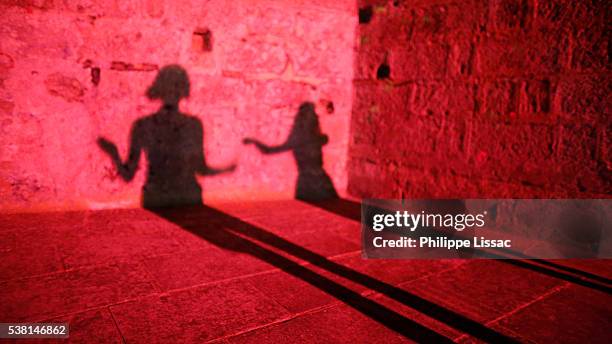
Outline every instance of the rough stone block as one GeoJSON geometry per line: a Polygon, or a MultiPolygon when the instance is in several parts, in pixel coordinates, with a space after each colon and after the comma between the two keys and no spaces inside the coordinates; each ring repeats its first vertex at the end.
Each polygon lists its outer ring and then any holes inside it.
{"type": "Polygon", "coordinates": [[[565,125],[562,130],[557,162],[562,169],[564,177],[563,181],[573,189],[582,192],[598,192],[609,193],[612,189],[612,183],[609,178],[609,171],[608,167],[601,163],[599,154],[605,154],[606,144],[603,139],[594,127],[590,125],[565,125]]]}
{"type": "Polygon", "coordinates": [[[50,74],[45,81],[45,84],[49,93],[54,96],[57,96],[62,98],[69,102],[81,101],[84,95],[85,91],[79,80],[73,77],[66,76],[58,73],[50,74]]]}
{"type": "Polygon", "coordinates": [[[413,46],[409,46],[395,49],[390,52],[388,58],[391,71],[391,79],[398,81],[411,80],[438,80],[444,77],[447,71],[447,62],[449,51],[449,46],[445,43],[434,43],[428,42],[426,43],[419,43],[413,46]]]}
{"type": "Polygon", "coordinates": [[[478,48],[478,69],[482,76],[511,77],[534,75],[547,75],[560,73],[566,67],[568,56],[568,36],[552,31],[538,33],[531,36],[518,38],[485,38],[478,48]]]}
{"type": "Polygon", "coordinates": [[[567,77],[561,78],[558,83],[555,99],[554,106],[568,121],[589,123],[593,122],[600,123],[604,123],[609,121],[610,111],[610,106],[609,95],[612,90],[612,83],[608,78],[603,75],[580,75],[582,76],[567,77]]]}
{"type": "Polygon", "coordinates": [[[558,174],[558,166],[553,165],[553,158],[555,151],[555,132],[552,128],[542,125],[512,125],[484,123],[474,123],[469,143],[471,152],[470,158],[477,173],[474,177],[482,177],[504,181],[510,181],[514,180],[529,184],[544,185],[551,183],[550,176],[558,174]],[[542,170],[542,165],[549,165],[548,169],[542,170]]]}
{"type": "Polygon", "coordinates": [[[495,31],[500,31],[503,33],[515,31],[526,31],[530,29],[533,19],[533,5],[531,1],[527,0],[495,0],[490,3],[490,19],[493,25],[495,31]]]}

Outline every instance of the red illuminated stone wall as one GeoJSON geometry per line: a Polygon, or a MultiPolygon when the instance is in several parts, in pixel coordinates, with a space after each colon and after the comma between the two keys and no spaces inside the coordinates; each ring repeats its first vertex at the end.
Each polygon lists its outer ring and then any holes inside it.
{"type": "Polygon", "coordinates": [[[0,1],[0,211],[34,211],[38,210],[137,206],[145,176],[145,160],[131,184],[119,179],[109,159],[96,144],[97,137],[103,136],[116,143],[122,156],[126,158],[129,129],[137,119],[157,111],[160,104],[146,98],[145,93],[160,68],[168,64],[179,64],[188,71],[191,82],[191,97],[181,103],[181,110],[201,119],[204,129],[204,144],[207,161],[212,167],[238,164],[234,173],[200,179],[205,200],[293,198],[297,175],[295,162],[290,152],[264,156],[254,147],[241,144],[244,137],[254,137],[268,144],[280,144],[287,138],[300,104],[308,100],[316,104],[322,131],[330,139],[323,149],[324,167],[340,193],[346,187],[346,162],[352,101],[353,43],[357,17],[354,1],[250,0],[220,1],[148,0],[32,0],[12,1],[0,1]]]}
{"type": "Polygon", "coordinates": [[[355,91],[348,170],[350,194],[362,197],[608,197],[612,193],[610,97],[609,6],[606,1],[547,1],[539,0],[439,1],[360,1],[355,66],[355,91]]]}

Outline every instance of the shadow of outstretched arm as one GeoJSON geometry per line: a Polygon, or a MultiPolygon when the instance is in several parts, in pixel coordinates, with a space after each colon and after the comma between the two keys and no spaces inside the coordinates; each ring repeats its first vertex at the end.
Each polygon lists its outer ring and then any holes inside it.
{"type": "Polygon", "coordinates": [[[233,164],[229,166],[224,168],[216,168],[206,167],[204,171],[200,173],[199,174],[203,176],[212,176],[226,173],[230,173],[234,171],[236,168],[236,166],[237,165],[233,164]]]}
{"type": "Polygon", "coordinates": [[[256,146],[261,153],[266,154],[272,154],[284,152],[293,149],[293,145],[288,141],[280,145],[270,146],[265,144],[258,140],[251,138],[245,138],[242,143],[246,145],[252,144],[256,146]]]}
{"type": "Polygon", "coordinates": [[[243,139],[243,144],[247,145],[251,144],[256,146],[261,153],[266,154],[272,154],[279,153],[292,150],[300,147],[301,146],[311,145],[322,146],[328,143],[329,139],[327,135],[323,134],[318,135],[313,137],[300,137],[304,135],[292,134],[283,144],[277,145],[267,145],[256,139],[252,138],[247,138],[243,139]]]}

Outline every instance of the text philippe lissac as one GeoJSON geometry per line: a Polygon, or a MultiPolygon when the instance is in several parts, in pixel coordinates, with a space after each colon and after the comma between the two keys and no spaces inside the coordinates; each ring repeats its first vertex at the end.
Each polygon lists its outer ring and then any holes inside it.
{"type": "MultiPolygon", "coordinates": [[[[472,229],[481,228],[487,225],[485,221],[487,213],[486,211],[476,214],[433,214],[422,211],[419,213],[413,213],[406,211],[396,211],[395,213],[375,214],[372,217],[371,227],[374,232],[380,232],[386,229],[405,230],[413,232],[420,228],[437,228],[452,229],[456,231],[462,231],[466,229],[472,229]]],[[[398,239],[386,239],[381,236],[377,236],[372,239],[372,245],[377,248],[390,247],[397,247],[416,248],[420,247],[456,249],[474,247],[512,247],[512,242],[508,239],[504,240],[498,239],[492,240],[481,237],[473,237],[472,240],[463,238],[454,239],[441,236],[421,236],[417,238],[407,237],[402,237],[398,239]]]]}

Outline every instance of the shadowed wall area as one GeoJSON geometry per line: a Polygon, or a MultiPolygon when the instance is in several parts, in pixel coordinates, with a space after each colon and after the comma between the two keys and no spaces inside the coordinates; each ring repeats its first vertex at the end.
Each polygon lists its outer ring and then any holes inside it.
{"type": "Polygon", "coordinates": [[[400,198],[495,197],[518,198],[608,198],[612,192],[610,144],[610,62],[609,29],[610,5],[605,1],[477,0],[459,1],[373,1],[360,0],[355,67],[355,88],[348,170],[350,194],[362,197],[400,198]]]}
{"type": "MultiPolygon", "coordinates": [[[[207,177],[192,174],[189,189],[199,183],[205,200],[257,200],[294,198],[299,172],[291,152],[263,156],[255,147],[242,144],[245,137],[254,137],[269,145],[283,144],[292,130],[296,114],[302,103],[312,102],[322,133],[327,134],[328,142],[320,147],[321,167],[339,192],[344,192],[346,184],[346,162],[352,99],[352,70],[354,33],[357,17],[354,1],[281,1],[275,0],[203,1],[194,6],[193,1],[114,0],[110,1],[34,1],[0,2],[0,122],[1,126],[0,211],[15,212],[69,209],[90,209],[139,206],[142,186],[152,179],[151,173],[180,174],[187,171],[163,170],[159,161],[146,161],[147,156],[130,156],[130,132],[150,142],[135,142],[153,147],[156,118],[164,118],[163,101],[145,94],[161,69],[168,64],[179,64],[188,74],[190,81],[189,97],[183,97],[179,105],[181,113],[192,117],[177,116],[170,122],[177,127],[192,121],[193,138],[202,137],[202,154],[211,166],[237,166],[233,172],[207,177]],[[97,144],[100,137],[114,144],[127,169],[118,172],[116,165],[97,144]]],[[[157,150],[185,152],[189,147],[165,147],[158,144],[157,150]]],[[[166,137],[172,134],[169,126],[164,133],[155,132],[166,137]]]]}
{"type": "Polygon", "coordinates": [[[235,165],[224,168],[211,168],[206,161],[202,144],[203,140],[203,130],[201,122],[195,117],[181,113],[179,109],[179,101],[189,96],[190,87],[187,72],[178,65],[169,65],[161,69],[154,82],[147,92],[147,96],[152,99],[160,99],[163,105],[158,112],[137,120],[131,127],[127,160],[123,161],[118,152],[116,145],[105,138],[98,138],[99,147],[108,154],[120,177],[127,182],[132,180],[139,166],[140,157],[144,154],[148,162],[146,183],[142,188],[141,204],[144,208],[169,207],[202,204],[202,190],[196,178],[198,176],[209,176],[235,171],[235,165]]]}
{"type": "Polygon", "coordinates": [[[608,7],[604,1],[582,1],[574,4],[530,0],[450,1],[265,1],[244,0],[232,2],[210,1],[194,8],[189,1],[60,2],[6,2],[1,5],[6,14],[0,18],[0,104],[1,128],[0,211],[9,212],[138,206],[148,173],[143,158],[128,185],[96,142],[100,136],[116,144],[119,156],[128,159],[129,132],[138,119],[159,111],[160,102],[145,95],[163,65],[181,64],[191,79],[190,97],[182,99],[180,109],[202,123],[204,155],[212,166],[236,165],[234,172],[205,179],[194,177],[208,200],[288,199],[295,196],[300,179],[332,184],[340,196],[377,197],[606,197],[610,194],[609,35],[606,29],[608,7]],[[298,110],[305,101],[314,105],[322,136],[321,169],[306,175],[288,146],[298,110]],[[243,145],[243,138],[255,138],[280,154],[260,154],[256,146],[243,145]]]}

